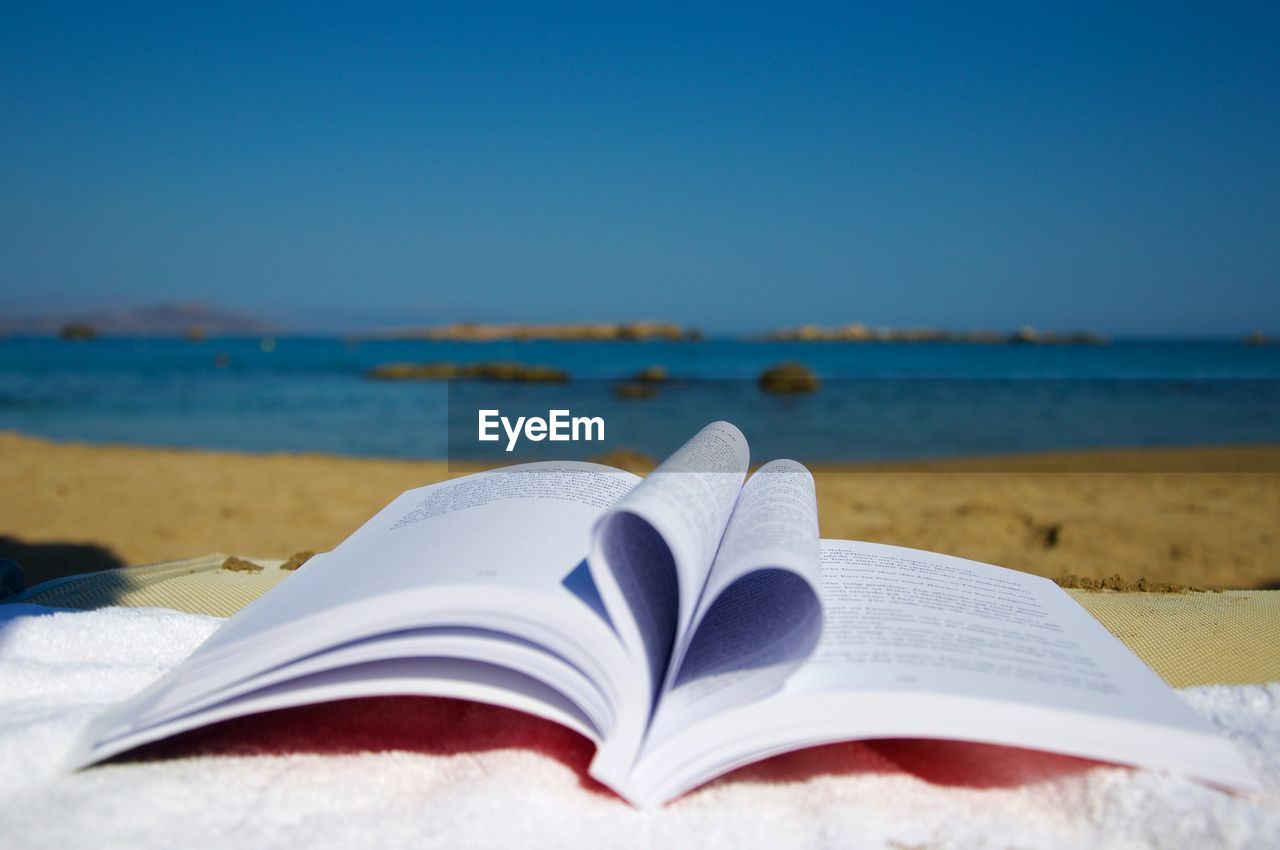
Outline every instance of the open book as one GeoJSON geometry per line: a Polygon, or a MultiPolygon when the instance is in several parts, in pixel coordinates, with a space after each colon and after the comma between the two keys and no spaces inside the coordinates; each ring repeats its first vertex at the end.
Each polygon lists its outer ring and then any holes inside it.
{"type": "Polygon", "coordinates": [[[798,462],[773,460],[748,477],[748,442],[734,425],[719,421],[704,428],[646,479],[596,463],[528,463],[406,491],[331,552],[315,557],[275,589],[240,611],[171,674],[94,723],[76,756],[81,767],[162,737],[232,717],[321,701],[390,694],[445,695],[507,706],[562,723],[598,744],[590,773],[637,805],[657,805],[733,768],[787,750],[854,738],[929,737],[1005,744],[1178,771],[1233,789],[1257,787],[1235,745],[1215,734],[1147,667],[1053,583],[1039,577],[944,555],[869,543],[819,539],[814,480],[798,462]]]}

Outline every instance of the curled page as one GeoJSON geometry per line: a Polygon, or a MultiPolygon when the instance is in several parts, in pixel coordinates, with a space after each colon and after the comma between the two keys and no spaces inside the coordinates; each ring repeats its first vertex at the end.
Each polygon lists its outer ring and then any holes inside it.
{"type": "Polygon", "coordinates": [[[663,739],[669,733],[720,711],[775,691],[816,650],[823,627],[816,492],[813,477],[803,465],[791,460],[776,460],[760,468],[746,483],[728,524],[684,644],[677,647],[646,743],[646,748],[663,739]]]}
{"type": "Polygon", "coordinates": [[[598,521],[593,529],[589,558],[589,569],[609,617],[632,660],[634,703],[593,768],[603,779],[629,767],[648,723],[655,699],[663,687],[673,650],[683,644],[748,468],[749,450],[744,435],[729,422],[714,422],[702,429],[598,521]]]}

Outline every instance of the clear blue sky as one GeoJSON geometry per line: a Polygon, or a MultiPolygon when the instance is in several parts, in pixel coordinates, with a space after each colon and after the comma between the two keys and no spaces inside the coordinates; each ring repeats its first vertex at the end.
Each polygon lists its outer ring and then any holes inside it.
{"type": "Polygon", "coordinates": [[[8,2],[0,17],[0,309],[34,311],[75,303],[105,306],[192,298],[307,324],[346,325],[435,321],[666,318],[722,332],[812,321],[962,327],[1085,327],[1120,333],[1280,331],[1280,16],[1276,4],[988,6],[883,4],[784,11],[741,4],[601,11],[597,4],[535,8],[423,4],[373,11],[308,4],[277,12],[221,4],[116,8],[8,2]]]}

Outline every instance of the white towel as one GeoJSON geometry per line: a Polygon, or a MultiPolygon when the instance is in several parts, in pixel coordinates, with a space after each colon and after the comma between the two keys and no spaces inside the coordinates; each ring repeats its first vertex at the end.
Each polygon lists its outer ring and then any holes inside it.
{"type": "Polygon", "coordinates": [[[12,603],[0,607],[0,847],[298,847],[685,847],[957,847],[1280,847],[1280,685],[1188,688],[1185,699],[1248,753],[1267,789],[1259,794],[1234,796],[1176,776],[1006,748],[939,742],[854,743],[803,751],[747,768],[651,813],[634,809],[584,777],[591,745],[567,730],[504,710],[445,700],[390,698],[316,706],[240,720],[155,746],[145,756],[69,774],[63,767],[68,748],[93,715],[146,686],[189,654],[221,622],[214,618],[146,608],[66,612],[12,603]]]}

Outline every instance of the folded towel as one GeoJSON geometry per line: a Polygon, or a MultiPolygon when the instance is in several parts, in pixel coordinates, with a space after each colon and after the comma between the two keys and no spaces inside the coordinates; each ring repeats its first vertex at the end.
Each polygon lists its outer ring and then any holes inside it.
{"type": "Polygon", "coordinates": [[[217,618],[153,609],[109,608],[85,613],[11,603],[0,609],[0,847],[418,847],[440,846],[727,847],[1233,847],[1280,846],[1280,685],[1199,687],[1180,692],[1193,707],[1241,745],[1263,779],[1265,791],[1238,797],[1171,775],[1009,748],[929,741],[864,742],[815,748],[747,767],[652,813],[633,809],[585,776],[592,745],[565,729],[509,711],[443,699],[393,698],[348,701],[235,720],[150,747],[123,760],[71,774],[63,767],[71,744],[95,714],[141,689],[178,663],[219,625],[217,618]]]}

